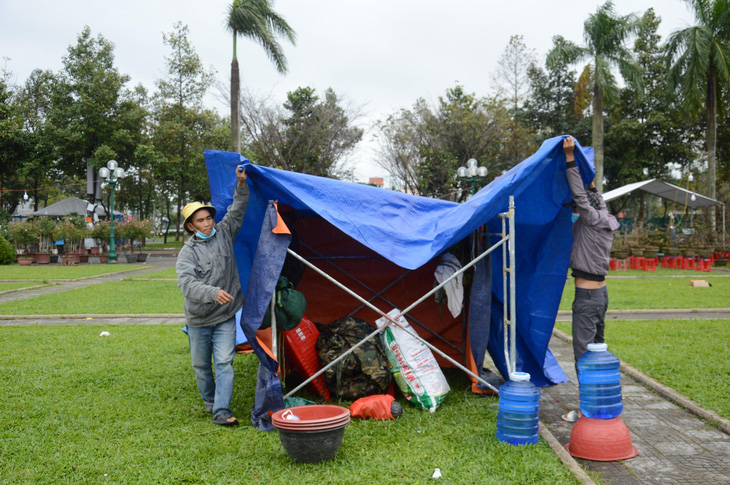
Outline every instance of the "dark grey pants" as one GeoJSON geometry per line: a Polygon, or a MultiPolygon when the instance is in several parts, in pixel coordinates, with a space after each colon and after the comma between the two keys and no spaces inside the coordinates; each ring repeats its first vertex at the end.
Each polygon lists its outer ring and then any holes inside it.
{"type": "Polygon", "coordinates": [[[587,345],[591,343],[604,343],[605,315],[608,305],[608,298],[607,287],[596,289],[589,289],[575,288],[575,296],[572,307],[572,330],[574,355],[576,363],[581,356],[587,351],[587,345]]]}

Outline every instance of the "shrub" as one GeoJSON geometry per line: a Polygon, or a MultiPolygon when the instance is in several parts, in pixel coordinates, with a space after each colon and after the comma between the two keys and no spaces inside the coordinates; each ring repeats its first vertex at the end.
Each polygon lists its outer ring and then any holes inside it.
{"type": "Polygon", "coordinates": [[[22,249],[27,253],[32,252],[35,246],[37,246],[39,239],[38,223],[27,220],[20,223],[14,223],[9,225],[8,229],[8,233],[12,239],[14,245],[16,249],[22,249]]]}
{"type": "Polygon", "coordinates": [[[4,237],[0,236],[0,265],[8,265],[14,263],[16,260],[16,253],[13,247],[4,237]]]}

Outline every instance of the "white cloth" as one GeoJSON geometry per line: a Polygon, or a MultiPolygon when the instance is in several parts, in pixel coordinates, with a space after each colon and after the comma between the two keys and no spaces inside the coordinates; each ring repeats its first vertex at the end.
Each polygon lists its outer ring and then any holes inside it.
{"type": "MultiPolygon", "coordinates": [[[[460,273],[457,277],[453,279],[444,286],[443,289],[447,297],[448,308],[453,317],[457,317],[461,313],[464,295],[463,286],[463,273],[460,273]]],[[[437,283],[440,284],[462,268],[461,263],[453,254],[445,253],[442,257],[441,263],[437,267],[434,273],[437,283]]]]}

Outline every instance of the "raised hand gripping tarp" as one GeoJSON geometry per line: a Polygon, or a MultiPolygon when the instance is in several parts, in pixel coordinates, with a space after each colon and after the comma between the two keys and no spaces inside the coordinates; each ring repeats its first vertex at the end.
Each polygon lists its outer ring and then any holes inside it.
{"type": "MultiPolygon", "coordinates": [[[[239,154],[206,150],[205,155],[213,204],[217,210],[216,218],[220,221],[232,199],[235,182],[234,168],[243,162],[247,172],[251,196],[243,227],[236,242],[235,251],[244,294],[270,300],[271,292],[250,286],[259,284],[255,278],[249,280],[268,201],[275,200],[292,208],[299,213],[322,218],[351,238],[401,268],[414,269],[421,267],[485,224],[494,232],[501,232],[500,220],[494,218],[508,209],[509,196],[514,195],[516,211],[517,369],[531,374],[534,383],[542,386],[567,381],[565,375],[548,349],[548,345],[566,279],[572,240],[570,208],[562,205],[572,199],[566,176],[566,163],[561,136],[546,140],[537,152],[493,181],[463,204],[411,195],[384,189],[254,165],[239,154]]],[[[502,270],[501,251],[495,251],[493,256],[490,328],[487,348],[500,373],[507,375],[503,349],[502,270]]],[[[594,172],[592,163],[577,143],[576,160],[585,182],[592,180],[594,172]]],[[[475,362],[481,362],[484,357],[474,354],[475,362]]],[[[474,351],[481,351],[482,345],[472,345],[474,351]]],[[[471,335],[479,334],[479,330],[471,327],[471,335]]],[[[478,318],[469,324],[478,325],[478,318]]]]}

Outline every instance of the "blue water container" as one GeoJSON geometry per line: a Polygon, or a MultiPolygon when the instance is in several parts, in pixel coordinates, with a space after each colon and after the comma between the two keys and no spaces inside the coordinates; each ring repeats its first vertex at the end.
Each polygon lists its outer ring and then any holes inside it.
{"type": "Polygon", "coordinates": [[[620,360],[608,351],[605,343],[588,344],[588,351],[580,357],[577,363],[580,400],[580,409],[584,417],[600,419],[611,419],[619,416],[623,409],[621,384],[620,379],[620,360]]]}
{"type": "Polygon", "coordinates": [[[530,380],[530,374],[522,372],[510,373],[510,380],[501,386],[499,390],[499,407],[497,423],[497,437],[499,441],[505,442],[515,445],[535,444],[538,440],[540,391],[530,380]]]}

